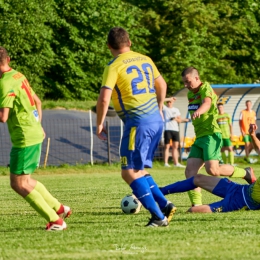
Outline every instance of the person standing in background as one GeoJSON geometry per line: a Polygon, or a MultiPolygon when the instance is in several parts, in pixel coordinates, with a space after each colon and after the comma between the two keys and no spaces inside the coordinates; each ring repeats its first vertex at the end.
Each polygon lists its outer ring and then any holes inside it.
{"type": "Polygon", "coordinates": [[[181,119],[181,115],[179,109],[173,106],[174,103],[176,99],[175,97],[165,98],[166,103],[167,104],[163,106],[164,122],[164,145],[165,143],[164,150],[164,166],[167,167],[171,167],[168,163],[170,146],[172,145],[172,159],[175,167],[178,167],[185,168],[185,166],[179,163],[179,148],[180,142],[179,127],[179,123],[185,122],[189,122],[191,120],[187,119],[181,119]]]}
{"type": "Polygon", "coordinates": [[[218,103],[217,105],[219,113],[219,115],[217,117],[217,122],[221,130],[222,134],[222,142],[221,155],[223,160],[225,164],[230,163],[228,164],[234,165],[234,155],[232,143],[233,130],[231,120],[231,118],[229,114],[225,113],[223,103],[218,103]],[[228,159],[225,152],[225,151],[228,151],[228,159]]]}
{"type": "Polygon", "coordinates": [[[252,110],[252,102],[249,100],[245,101],[246,109],[242,110],[240,114],[239,124],[242,136],[243,136],[243,140],[245,143],[245,160],[250,163],[254,163],[258,161],[257,159],[249,158],[249,156],[252,150],[253,150],[253,146],[251,142],[251,138],[248,131],[249,131],[250,124],[255,124],[256,122],[256,115],[255,111],[252,110]]]}

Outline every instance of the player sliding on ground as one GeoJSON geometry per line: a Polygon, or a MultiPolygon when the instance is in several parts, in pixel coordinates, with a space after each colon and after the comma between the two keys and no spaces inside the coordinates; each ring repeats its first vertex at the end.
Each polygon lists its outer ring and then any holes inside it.
{"type": "Polygon", "coordinates": [[[31,178],[31,175],[38,165],[41,151],[41,145],[45,135],[41,125],[42,114],[41,101],[33,91],[30,86],[25,76],[19,72],[9,67],[10,58],[5,48],[0,46],[0,122],[7,122],[12,144],[12,149],[10,155],[10,184],[13,190],[21,196],[44,218],[49,222],[45,230],[64,230],[67,226],[63,219],[67,217],[71,214],[70,208],[61,204],[57,199],[52,196],[42,183],[31,178]]]}
{"type": "MultiPolygon", "coordinates": [[[[192,190],[198,187],[205,189],[213,194],[223,198],[223,200],[206,205],[194,206],[187,211],[195,213],[227,212],[244,209],[256,210],[260,210],[260,177],[253,183],[249,185],[243,185],[233,182],[226,178],[221,179],[216,177],[199,174],[186,180],[177,182],[173,184],[160,188],[164,195],[192,190]]],[[[255,132],[257,128],[256,124],[251,124],[249,129],[249,133],[252,139],[252,143],[256,152],[260,155],[260,142],[256,136],[255,132]]],[[[256,179],[253,172],[251,170],[251,179],[256,179]]]]}

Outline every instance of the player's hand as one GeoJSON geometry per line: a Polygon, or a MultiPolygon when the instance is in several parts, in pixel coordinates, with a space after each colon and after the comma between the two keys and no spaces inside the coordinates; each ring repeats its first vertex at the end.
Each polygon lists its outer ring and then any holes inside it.
{"type": "Polygon", "coordinates": [[[96,133],[98,138],[102,140],[107,140],[107,136],[106,138],[107,132],[104,126],[102,125],[98,125],[97,128],[96,133]]]}
{"type": "Polygon", "coordinates": [[[250,124],[249,129],[249,134],[254,134],[257,129],[258,128],[256,124],[250,124]]]}
{"type": "Polygon", "coordinates": [[[47,138],[46,137],[46,134],[42,126],[43,135],[43,139],[47,138]]]}
{"type": "Polygon", "coordinates": [[[192,114],[191,119],[192,117],[192,121],[193,120],[197,118],[200,118],[201,114],[200,112],[196,111],[192,114]]]}

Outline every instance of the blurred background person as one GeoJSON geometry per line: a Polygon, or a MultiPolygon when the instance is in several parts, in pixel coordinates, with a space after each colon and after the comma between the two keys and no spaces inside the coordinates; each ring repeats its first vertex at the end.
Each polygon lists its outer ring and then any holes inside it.
{"type": "Polygon", "coordinates": [[[217,118],[217,122],[221,130],[222,134],[222,143],[221,154],[223,162],[226,164],[228,163],[234,166],[234,155],[232,141],[233,131],[232,127],[231,118],[229,114],[225,113],[223,103],[218,103],[218,106],[217,104],[219,114],[217,118]],[[226,155],[226,151],[228,151],[228,158],[226,155]]]}
{"type": "Polygon", "coordinates": [[[248,131],[250,126],[250,124],[256,124],[256,115],[255,111],[252,110],[252,102],[249,100],[245,101],[246,109],[242,110],[240,114],[239,124],[242,136],[243,136],[243,140],[245,143],[245,160],[250,163],[254,163],[257,162],[257,159],[249,158],[249,156],[251,152],[253,149],[251,138],[248,131]]]}
{"type": "Polygon", "coordinates": [[[172,146],[172,157],[173,163],[175,167],[180,167],[185,168],[185,166],[179,163],[179,150],[180,140],[179,127],[179,123],[185,122],[189,122],[191,120],[187,119],[183,119],[179,116],[181,116],[179,109],[175,107],[173,107],[174,102],[176,99],[175,97],[165,98],[166,105],[163,106],[164,124],[164,163],[165,167],[170,167],[169,162],[168,164],[170,146],[172,146]]]}

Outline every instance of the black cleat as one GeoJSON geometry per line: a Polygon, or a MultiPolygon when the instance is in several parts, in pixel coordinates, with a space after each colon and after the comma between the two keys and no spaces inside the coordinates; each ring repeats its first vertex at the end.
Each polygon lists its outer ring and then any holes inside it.
{"type": "Polygon", "coordinates": [[[251,167],[247,167],[246,169],[245,167],[246,175],[244,177],[245,180],[250,184],[254,183],[256,181],[256,177],[255,177],[253,169],[251,167]]]}
{"type": "Polygon", "coordinates": [[[172,202],[168,201],[166,206],[163,210],[162,208],[162,212],[167,218],[169,224],[171,220],[177,209],[172,202]]]}
{"type": "Polygon", "coordinates": [[[152,216],[147,225],[145,226],[148,227],[165,227],[169,225],[169,224],[166,216],[163,220],[162,220],[157,217],[158,216],[153,215],[152,216]]]}

